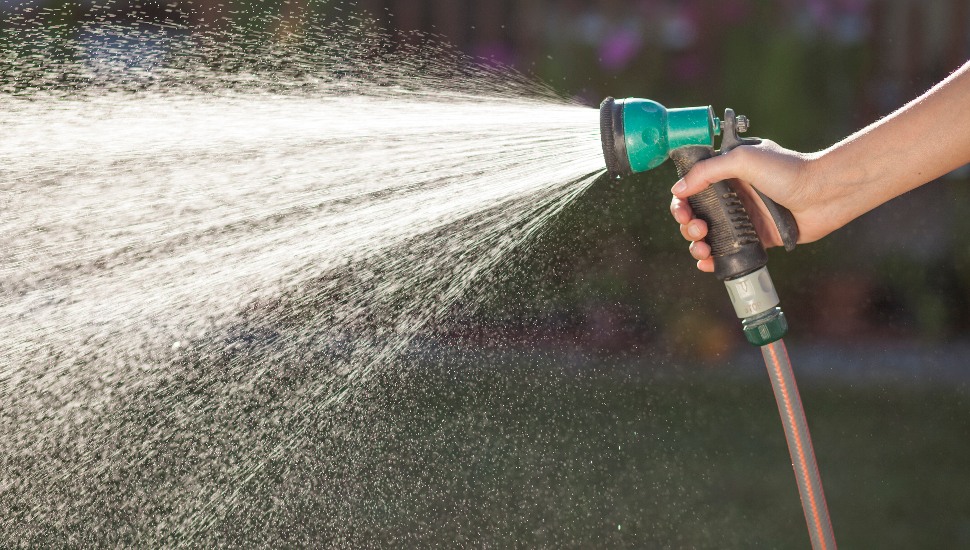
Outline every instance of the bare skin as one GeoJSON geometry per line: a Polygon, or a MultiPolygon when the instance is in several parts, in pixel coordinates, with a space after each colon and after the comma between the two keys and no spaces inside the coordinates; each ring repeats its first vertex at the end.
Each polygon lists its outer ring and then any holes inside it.
{"type": "Polygon", "coordinates": [[[739,147],[729,153],[700,162],[672,188],[671,214],[680,225],[681,234],[691,242],[690,251],[701,271],[713,272],[714,265],[709,246],[703,240],[707,233],[707,223],[694,217],[687,199],[718,181],[734,178],[740,181],[738,190],[766,247],[782,245],[779,233],[753,187],[792,211],[800,229],[799,244],[818,240],[879,205],[970,162],[970,62],[949,77],[924,94],[893,113],[821,152],[805,154],[786,149],[768,140],[759,145],[739,147]]]}

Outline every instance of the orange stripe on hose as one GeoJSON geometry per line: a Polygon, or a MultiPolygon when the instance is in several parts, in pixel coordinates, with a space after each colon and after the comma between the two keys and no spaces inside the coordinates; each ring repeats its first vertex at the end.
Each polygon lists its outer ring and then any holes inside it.
{"type": "Polygon", "coordinates": [[[804,479],[812,518],[820,545],[823,550],[827,548],[815,494],[808,471],[808,467],[805,456],[804,446],[800,436],[795,417],[794,408],[789,390],[782,375],[781,367],[774,344],[767,346],[771,359],[771,365],[775,372],[779,383],[779,387],[783,400],[785,412],[792,428],[793,439],[795,443],[797,458],[795,457],[804,479]]]}
{"type": "MultiPolygon", "coordinates": [[[[825,499],[824,492],[820,495],[821,502],[821,506],[825,511],[825,518],[828,524],[828,533],[832,535],[832,528],[825,499]]],[[[809,438],[809,451],[812,455],[813,464],[815,467],[815,479],[818,480],[821,490],[821,477],[817,467],[817,462],[814,456],[814,452],[812,449],[811,441],[809,438]]],[[[782,342],[780,346],[785,355],[786,363],[791,369],[791,361],[787,351],[787,347],[782,342]]],[[[804,423],[806,432],[808,432],[807,418],[804,423]]],[[[818,515],[818,508],[813,508],[814,514],[818,515]]],[[[796,386],[794,390],[797,395],[798,391],[796,386]]],[[[816,523],[820,525],[820,521],[816,519],[816,523]]],[[[804,416],[804,411],[801,407],[800,409],[804,416]]],[[[789,404],[790,409],[791,411],[793,406],[789,404]]],[[[794,381],[794,374],[792,374],[793,379],[794,381]]],[[[822,539],[824,545],[824,539],[822,539]]]]}

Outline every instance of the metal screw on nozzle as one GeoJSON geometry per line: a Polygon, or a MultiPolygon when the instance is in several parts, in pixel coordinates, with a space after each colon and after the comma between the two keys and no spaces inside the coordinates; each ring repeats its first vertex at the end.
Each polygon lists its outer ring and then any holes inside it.
{"type": "Polygon", "coordinates": [[[750,123],[749,119],[744,115],[738,115],[736,121],[736,128],[739,133],[745,133],[749,129],[750,123]]]}

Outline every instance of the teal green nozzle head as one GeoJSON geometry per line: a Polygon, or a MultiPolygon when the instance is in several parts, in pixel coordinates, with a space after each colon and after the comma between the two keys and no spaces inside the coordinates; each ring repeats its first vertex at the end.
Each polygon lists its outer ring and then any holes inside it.
{"type": "Polygon", "coordinates": [[[645,171],[657,167],[667,159],[671,150],[688,145],[702,145],[713,146],[715,136],[720,135],[720,120],[713,116],[710,106],[673,109],[668,109],[653,100],[631,98],[616,100],[609,96],[600,105],[601,137],[606,164],[612,178],[645,171]]]}

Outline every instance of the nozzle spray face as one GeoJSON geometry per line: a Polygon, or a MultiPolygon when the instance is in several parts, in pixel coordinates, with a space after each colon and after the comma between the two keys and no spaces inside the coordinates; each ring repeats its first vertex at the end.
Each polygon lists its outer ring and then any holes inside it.
{"type": "Polygon", "coordinates": [[[634,98],[616,100],[609,96],[600,105],[601,139],[606,166],[611,176],[615,178],[649,170],[662,164],[675,148],[698,145],[713,147],[714,137],[720,133],[720,123],[709,106],[667,110],[663,105],[651,100],[634,98]]]}
{"type": "Polygon", "coordinates": [[[612,179],[632,174],[631,168],[626,148],[623,120],[623,99],[618,101],[611,97],[607,97],[600,105],[600,117],[601,139],[605,163],[612,179]]]}

